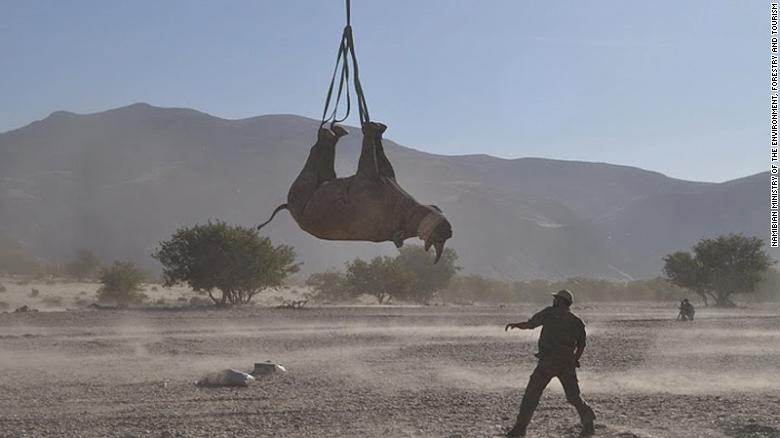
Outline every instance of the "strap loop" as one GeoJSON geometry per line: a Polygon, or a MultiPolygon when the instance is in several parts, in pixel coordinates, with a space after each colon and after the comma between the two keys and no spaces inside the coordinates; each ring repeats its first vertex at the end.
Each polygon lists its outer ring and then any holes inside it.
{"type": "Polygon", "coordinates": [[[351,110],[350,85],[354,86],[360,121],[362,127],[370,121],[366,99],[360,82],[358,65],[351,25],[350,0],[346,0],[346,8],[347,22],[341,38],[335,66],[327,93],[320,128],[330,121],[331,125],[342,122],[348,118],[351,110]],[[343,94],[345,94],[346,102],[346,111],[342,118],[338,118],[338,108],[343,94]],[[339,80],[332,111],[330,110],[336,78],[338,76],[339,80]],[[352,65],[353,84],[350,84],[350,61],[352,65]]]}

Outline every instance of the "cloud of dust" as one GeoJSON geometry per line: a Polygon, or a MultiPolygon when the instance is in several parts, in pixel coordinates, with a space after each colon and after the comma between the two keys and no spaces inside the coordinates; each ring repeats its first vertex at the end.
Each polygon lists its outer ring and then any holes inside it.
{"type": "MultiPolygon", "coordinates": [[[[505,332],[502,325],[465,326],[452,324],[410,325],[345,324],[321,322],[306,325],[294,320],[257,325],[254,321],[230,323],[197,318],[172,325],[129,312],[120,312],[110,326],[62,328],[5,326],[2,333],[8,336],[41,336],[39,349],[13,347],[0,354],[0,368],[15,375],[32,372],[50,373],[53,379],[72,378],[77,380],[110,381],[121,375],[122,382],[146,382],[158,380],[193,381],[207,373],[227,368],[249,371],[255,362],[268,360],[282,363],[295,373],[320,373],[325,369],[329,377],[355,380],[361,384],[388,391],[436,386],[493,391],[523,389],[533,368],[533,361],[519,364],[451,361],[435,355],[418,357],[398,354],[400,348],[431,344],[505,343],[508,350],[519,344],[536,342],[538,330],[505,332]],[[72,353],[60,346],[62,338],[78,349],[84,343],[87,354],[72,353]],[[187,350],[200,344],[208,348],[187,350]]],[[[682,326],[651,331],[654,341],[635,368],[618,371],[605,371],[587,367],[579,371],[583,391],[595,393],[659,393],[689,394],[779,391],[780,384],[763,354],[780,354],[780,330],[733,329],[720,327],[701,328],[682,326]],[[721,357],[725,354],[738,354],[751,357],[756,365],[744,370],[723,368],[721,357]]],[[[606,327],[589,327],[589,334],[598,336],[606,327]]],[[[563,391],[554,379],[549,387],[551,391],[563,391]]]]}
{"type": "MultiPolygon", "coordinates": [[[[623,373],[609,373],[587,372],[580,373],[580,384],[583,392],[604,393],[652,393],[691,394],[711,394],[741,392],[777,392],[780,388],[780,380],[778,382],[776,369],[767,368],[762,370],[741,373],[733,372],[700,372],[680,370],[648,369],[640,369],[623,373]]],[[[562,388],[558,384],[556,388],[562,392],[562,388]]]]}
{"type": "Polygon", "coordinates": [[[441,363],[438,367],[435,377],[437,382],[445,386],[454,387],[465,389],[484,390],[505,390],[516,389],[525,385],[530,375],[530,371],[520,367],[514,367],[511,369],[490,369],[486,367],[480,368],[470,368],[441,363]]]}
{"type": "Polygon", "coordinates": [[[780,330],[715,326],[697,327],[683,324],[678,327],[666,328],[654,331],[653,343],[644,355],[643,361],[633,369],[617,372],[601,372],[591,369],[585,369],[580,373],[582,389],[592,392],[625,393],[635,392],[642,393],[709,394],[733,392],[767,392],[780,390],[780,384],[772,355],[780,355],[780,330]]]}

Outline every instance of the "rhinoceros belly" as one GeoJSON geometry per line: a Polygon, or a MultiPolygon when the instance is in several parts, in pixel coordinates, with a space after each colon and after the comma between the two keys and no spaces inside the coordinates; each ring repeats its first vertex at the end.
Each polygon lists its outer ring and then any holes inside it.
{"type": "Polygon", "coordinates": [[[360,180],[351,177],[337,179],[326,183],[317,188],[296,220],[303,230],[321,239],[334,240],[351,240],[381,242],[391,240],[396,226],[393,214],[393,200],[388,194],[384,184],[359,184],[360,180]]]}

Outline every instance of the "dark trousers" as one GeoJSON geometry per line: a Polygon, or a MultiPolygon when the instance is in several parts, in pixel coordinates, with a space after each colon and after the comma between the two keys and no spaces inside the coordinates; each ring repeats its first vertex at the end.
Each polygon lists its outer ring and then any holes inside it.
{"type": "Polygon", "coordinates": [[[581,397],[574,362],[569,360],[559,361],[549,359],[541,359],[531,376],[525,391],[517,418],[515,428],[524,431],[529,424],[543,391],[553,377],[557,377],[563,386],[567,401],[575,407],[583,425],[594,421],[595,415],[593,411],[581,397]]]}

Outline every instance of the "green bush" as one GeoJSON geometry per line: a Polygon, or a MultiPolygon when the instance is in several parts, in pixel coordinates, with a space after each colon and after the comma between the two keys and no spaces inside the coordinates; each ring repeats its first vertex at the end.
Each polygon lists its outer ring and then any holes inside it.
{"type": "Polygon", "coordinates": [[[321,302],[336,302],[345,301],[353,297],[352,296],[344,274],[340,272],[333,271],[311,274],[306,281],[306,285],[312,288],[314,292],[314,300],[321,302]]]}
{"type": "Polygon", "coordinates": [[[427,304],[444,288],[448,285],[451,279],[460,268],[455,265],[458,257],[456,252],[451,249],[445,249],[438,263],[434,264],[435,256],[429,252],[425,251],[423,247],[415,245],[411,245],[400,248],[400,253],[396,260],[400,270],[407,272],[412,276],[410,287],[400,290],[399,298],[422,304],[427,304]]]}
{"type": "Polygon", "coordinates": [[[306,284],[314,289],[318,300],[331,302],[342,301],[364,294],[374,296],[380,304],[386,304],[395,299],[427,304],[445,287],[459,268],[454,265],[458,255],[450,248],[444,251],[439,262],[434,264],[435,256],[419,246],[410,246],[402,248],[397,257],[379,256],[367,262],[358,258],[346,264],[344,273],[331,271],[311,275],[306,284]]]}
{"type": "Polygon", "coordinates": [[[169,240],[160,243],[159,248],[153,255],[163,266],[163,284],[168,287],[178,283],[186,283],[195,291],[207,294],[214,303],[222,305],[229,304],[247,304],[258,293],[266,289],[281,286],[286,278],[299,270],[294,249],[286,245],[274,246],[268,237],[260,237],[255,229],[238,226],[229,226],[221,221],[177,230],[169,240]],[[220,291],[222,296],[215,296],[213,291],[220,291]]]}
{"type": "Polygon", "coordinates": [[[413,274],[409,271],[395,258],[385,257],[376,257],[369,262],[359,259],[347,263],[345,277],[346,283],[351,295],[356,296],[362,294],[367,294],[376,297],[379,304],[388,304],[393,297],[406,296],[414,280],[413,274]]]}
{"type": "Polygon", "coordinates": [[[98,302],[110,304],[126,305],[131,304],[140,304],[148,298],[142,291],[141,284],[147,276],[147,274],[131,262],[125,262],[115,261],[112,265],[101,270],[99,276],[100,282],[104,285],[97,291],[97,296],[98,302]]]}

